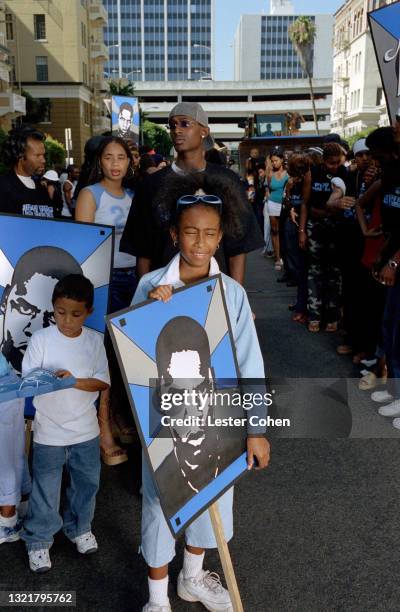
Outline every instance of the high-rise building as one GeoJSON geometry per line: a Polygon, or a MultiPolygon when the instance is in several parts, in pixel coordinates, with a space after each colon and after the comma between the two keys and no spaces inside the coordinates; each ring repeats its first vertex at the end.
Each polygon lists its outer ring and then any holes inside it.
{"type": "Polygon", "coordinates": [[[72,149],[68,152],[75,162],[81,162],[85,142],[93,133],[110,129],[110,120],[104,117],[105,107],[99,92],[104,88],[104,63],[108,58],[108,53],[103,41],[103,28],[107,21],[107,13],[101,0],[6,0],[6,35],[11,57],[13,85],[21,92],[26,91],[37,103],[31,122],[61,142],[65,143],[65,128],[71,128],[72,149]]]}
{"type": "MultiPolygon", "coordinates": [[[[290,41],[289,34],[289,27],[299,17],[295,13],[293,4],[288,0],[271,0],[270,14],[264,15],[242,15],[235,35],[234,46],[234,79],[240,81],[304,79],[305,75],[302,69],[297,55],[290,41]]],[[[308,15],[316,27],[316,35],[314,43],[312,76],[316,78],[332,78],[332,52],[333,16],[322,15],[308,15]]]]}
{"type": "Polygon", "coordinates": [[[110,58],[106,68],[107,74],[111,77],[121,76],[132,80],[161,81],[212,78],[213,74],[214,52],[213,32],[214,28],[214,0],[103,0],[108,13],[108,23],[105,28],[105,42],[108,47],[110,58]]]}
{"type": "Polygon", "coordinates": [[[394,0],[347,0],[338,10],[335,14],[333,67],[333,89],[331,117],[332,128],[343,136],[351,136],[369,127],[388,124],[388,118],[381,80],[375,54],[367,17],[368,12],[386,5],[392,4],[394,0]]]}

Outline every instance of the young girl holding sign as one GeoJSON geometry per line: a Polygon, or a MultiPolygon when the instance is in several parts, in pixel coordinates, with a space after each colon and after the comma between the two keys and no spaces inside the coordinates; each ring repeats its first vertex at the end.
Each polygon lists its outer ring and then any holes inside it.
{"type": "MultiPolygon", "coordinates": [[[[166,267],[149,273],[142,277],[132,303],[137,304],[149,298],[166,302],[173,298],[173,289],[199,281],[220,272],[214,256],[221,241],[224,229],[234,230],[237,224],[234,207],[229,205],[229,186],[225,185],[222,178],[208,177],[204,172],[190,177],[176,179],[164,195],[164,201],[168,203],[168,195],[177,194],[171,207],[166,206],[165,214],[172,220],[170,232],[175,245],[179,245],[180,251],[166,267]]],[[[168,596],[168,564],[175,556],[175,541],[165,521],[149,469],[143,461],[142,552],[148,565],[149,601],[143,608],[143,612],[171,612],[168,596]]],[[[232,605],[228,591],[222,587],[218,575],[202,570],[205,549],[217,547],[208,510],[190,524],[185,533],[186,543],[183,568],[178,577],[178,594],[182,599],[192,602],[200,601],[209,611],[232,611],[232,605]]],[[[244,288],[226,274],[221,274],[224,286],[227,308],[233,335],[241,378],[265,379],[263,361],[249,303],[244,288]]],[[[265,468],[269,461],[269,444],[264,436],[265,428],[248,426],[247,450],[249,470],[258,462],[258,468],[265,468]]],[[[232,515],[233,487],[218,499],[218,503],[224,526],[225,537],[228,542],[233,534],[233,520],[232,515]]]]}

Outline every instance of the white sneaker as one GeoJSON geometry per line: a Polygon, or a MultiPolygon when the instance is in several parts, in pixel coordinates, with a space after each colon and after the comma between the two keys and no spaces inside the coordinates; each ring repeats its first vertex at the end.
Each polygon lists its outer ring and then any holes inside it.
{"type": "Polygon", "coordinates": [[[383,416],[390,417],[400,416],[400,400],[396,400],[391,403],[378,409],[378,413],[383,416]]]}
{"type": "Polygon", "coordinates": [[[32,550],[28,551],[29,562],[29,566],[32,571],[38,573],[42,573],[46,572],[50,570],[52,566],[49,553],[49,549],[41,549],[39,550],[32,550]]]}
{"type": "Polygon", "coordinates": [[[376,391],[372,393],[371,397],[372,401],[376,402],[377,403],[384,403],[392,401],[394,399],[392,395],[387,391],[383,391],[376,391]]]}
{"type": "Polygon", "coordinates": [[[0,524],[0,544],[10,542],[14,542],[20,539],[21,525],[18,524],[14,527],[7,527],[0,524]]]}
{"type": "Polygon", "coordinates": [[[400,418],[395,418],[392,423],[393,427],[397,429],[400,429],[400,418]]]}
{"type": "Polygon", "coordinates": [[[142,612],[172,612],[170,605],[160,605],[155,603],[149,602],[142,608],[142,612]]]}
{"type": "Polygon", "coordinates": [[[223,587],[217,573],[201,570],[197,577],[193,578],[184,578],[183,571],[181,571],[178,577],[177,593],[180,598],[189,602],[201,602],[208,611],[213,612],[233,612],[233,608],[228,590],[223,587]]]}
{"type": "Polygon", "coordinates": [[[76,545],[78,552],[82,554],[92,554],[98,550],[98,545],[95,537],[91,531],[86,533],[79,536],[72,540],[76,545]]]}

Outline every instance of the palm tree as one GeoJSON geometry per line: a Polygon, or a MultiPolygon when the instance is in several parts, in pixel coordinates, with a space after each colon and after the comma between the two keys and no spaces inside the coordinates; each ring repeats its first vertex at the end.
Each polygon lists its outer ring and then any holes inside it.
{"type": "Polygon", "coordinates": [[[109,81],[109,90],[111,95],[123,96],[128,97],[135,97],[135,88],[134,84],[126,79],[121,79],[109,81]]]}
{"type": "Polygon", "coordinates": [[[316,34],[316,27],[313,21],[309,17],[301,16],[289,27],[289,36],[292,44],[298,56],[301,65],[308,78],[310,90],[310,97],[312,102],[313,114],[315,124],[316,132],[319,136],[319,129],[316,111],[312,77],[313,55],[314,41],[316,34]]]}

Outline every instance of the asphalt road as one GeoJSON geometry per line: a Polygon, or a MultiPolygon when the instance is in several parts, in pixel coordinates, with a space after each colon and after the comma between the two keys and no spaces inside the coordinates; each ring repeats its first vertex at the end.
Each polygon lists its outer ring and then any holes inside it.
{"type": "MultiPolygon", "coordinates": [[[[396,572],[400,539],[399,519],[400,447],[397,433],[386,419],[377,415],[368,397],[357,390],[355,370],[349,358],[336,356],[335,349],[341,338],[323,333],[315,335],[291,321],[287,307],[295,291],[278,285],[272,264],[256,253],[249,258],[247,285],[269,376],[283,392],[279,394],[277,412],[290,411],[295,423],[294,433],[276,432],[272,437],[272,455],[270,468],[262,473],[250,473],[237,484],[235,495],[235,536],[230,546],[245,612],[400,612],[400,591],[396,572]],[[317,403],[301,395],[317,388],[317,403]],[[313,429],[314,414],[320,419],[319,430],[313,429]]],[[[72,545],[59,533],[52,549],[53,570],[42,576],[30,574],[24,549],[20,542],[0,546],[0,590],[76,590],[78,612],[137,612],[147,600],[146,568],[138,552],[140,527],[140,498],[137,491],[138,458],[133,454],[130,462],[114,468],[104,467],[93,529],[99,542],[99,553],[88,557],[80,557],[72,545]]],[[[177,556],[170,568],[170,600],[175,612],[200,612],[202,605],[184,603],[177,598],[175,586],[182,559],[182,544],[177,542],[177,556]]],[[[222,573],[217,552],[206,555],[206,567],[222,573]]]]}

